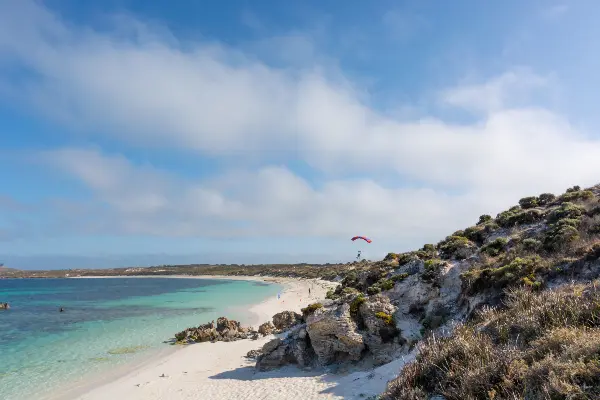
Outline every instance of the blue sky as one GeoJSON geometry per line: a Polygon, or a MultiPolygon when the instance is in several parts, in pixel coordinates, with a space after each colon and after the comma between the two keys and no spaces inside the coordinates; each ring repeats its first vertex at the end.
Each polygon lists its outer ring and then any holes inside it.
{"type": "Polygon", "coordinates": [[[575,184],[586,186],[600,182],[600,115],[596,110],[600,85],[599,3],[587,1],[303,1],[150,2],[146,1],[0,0],[0,261],[17,268],[65,268],[174,263],[334,262],[351,260],[359,248],[367,258],[378,259],[390,251],[404,251],[438,241],[454,230],[472,225],[482,213],[496,214],[525,196],[548,191],[558,193],[575,184]],[[371,236],[373,244],[350,242],[353,235],[371,236]]]}

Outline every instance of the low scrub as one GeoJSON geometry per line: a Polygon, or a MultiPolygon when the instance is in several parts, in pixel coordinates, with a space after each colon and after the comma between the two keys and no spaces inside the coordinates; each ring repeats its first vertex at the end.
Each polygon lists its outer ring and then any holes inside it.
{"type": "Polygon", "coordinates": [[[498,238],[491,242],[481,248],[481,252],[485,253],[490,256],[492,257],[496,257],[497,256],[504,251],[508,241],[506,238],[500,237],[502,238],[498,238]]]}
{"type": "Polygon", "coordinates": [[[578,187],[572,187],[574,188],[567,189],[566,193],[565,193],[558,198],[558,202],[572,202],[583,201],[588,200],[594,197],[594,192],[587,190],[582,190],[578,187]]]}
{"type": "Polygon", "coordinates": [[[546,219],[547,223],[550,224],[555,223],[562,219],[579,219],[585,212],[585,208],[579,205],[577,205],[571,202],[565,202],[558,207],[552,210],[548,215],[546,219]]]}
{"type": "Polygon", "coordinates": [[[467,238],[463,236],[465,232],[461,231],[460,232],[456,232],[437,245],[439,249],[442,254],[443,258],[447,258],[454,257],[458,259],[465,258],[464,252],[469,249],[475,247],[474,243],[473,243],[467,238]]]}
{"type": "Polygon", "coordinates": [[[393,316],[384,312],[378,312],[374,315],[378,318],[384,321],[386,325],[395,325],[393,316]]]}
{"type": "Polygon", "coordinates": [[[544,215],[543,211],[536,209],[528,209],[524,210],[519,206],[514,206],[508,210],[498,214],[496,218],[496,223],[500,226],[506,228],[522,225],[529,224],[542,220],[544,215]]]}
{"type": "Polygon", "coordinates": [[[431,283],[438,286],[442,268],[447,264],[441,260],[429,260],[424,263],[424,270],[421,276],[424,281],[431,283]]]}
{"type": "Polygon", "coordinates": [[[596,399],[600,390],[600,293],[591,285],[573,285],[561,289],[536,293],[523,289],[509,292],[504,309],[487,309],[479,315],[478,321],[457,327],[450,337],[442,338],[431,336],[425,340],[415,361],[405,366],[398,377],[389,383],[381,399],[428,399],[439,394],[449,400],[506,399],[596,399]]]}
{"type": "Polygon", "coordinates": [[[304,308],[301,309],[302,314],[305,318],[310,315],[314,313],[317,310],[324,307],[323,306],[321,303],[313,303],[304,308]]]}
{"type": "Polygon", "coordinates": [[[543,283],[542,278],[535,275],[546,271],[546,263],[541,257],[537,256],[518,257],[503,265],[496,267],[475,268],[465,272],[460,276],[463,280],[463,284],[467,291],[472,294],[478,292],[491,288],[500,289],[515,285],[522,284],[532,286],[541,287],[543,283]]]}

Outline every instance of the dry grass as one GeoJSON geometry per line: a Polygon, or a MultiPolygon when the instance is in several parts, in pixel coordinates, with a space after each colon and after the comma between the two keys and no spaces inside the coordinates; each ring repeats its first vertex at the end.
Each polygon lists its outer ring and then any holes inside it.
{"type": "Polygon", "coordinates": [[[437,394],[453,399],[600,399],[600,290],[593,284],[583,285],[570,285],[557,290],[549,290],[537,293],[522,289],[510,291],[503,310],[485,309],[474,323],[458,327],[450,338],[429,337],[421,346],[420,354],[415,361],[405,367],[399,377],[389,383],[382,399],[426,399],[437,394]]]}

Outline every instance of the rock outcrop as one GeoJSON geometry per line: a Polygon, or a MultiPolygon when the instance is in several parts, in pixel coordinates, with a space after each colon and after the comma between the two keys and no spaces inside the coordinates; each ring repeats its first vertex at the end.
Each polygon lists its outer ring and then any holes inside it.
{"type": "Polygon", "coordinates": [[[250,350],[246,355],[245,357],[249,359],[257,359],[262,353],[262,351],[260,350],[250,350]]]}
{"type": "Polygon", "coordinates": [[[395,306],[391,304],[388,297],[381,295],[376,295],[371,297],[359,306],[359,313],[361,322],[364,327],[362,334],[364,342],[373,356],[376,365],[387,363],[391,361],[395,358],[396,354],[407,341],[400,336],[401,331],[397,328],[394,314],[396,310],[395,306]]]}
{"type": "Polygon", "coordinates": [[[258,356],[256,366],[257,370],[264,371],[275,369],[288,364],[294,364],[300,367],[308,367],[313,365],[317,359],[306,331],[306,325],[302,325],[298,325],[291,329],[289,333],[285,339],[276,338],[265,344],[260,351],[261,355],[258,356]]]}
{"type": "Polygon", "coordinates": [[[336,362],[351,361],[356,361],[361,358],[361,354],[365,348],[364,338],[357,331],[357,325],[350,314],[350,306],[347,302],[330,308],[320,308],[307,317],[306,330],[311,342],[312,346],[320,364],[325,365],[336,362]]]}
{"type": "Polygon", "coordinates": [[[292,311],[284,311],[273,315],[273,324],[278,331],[280,331],[288,329],[303,322],[302,315],[292,311]]]}
{"type": "Polygon", "coordinates": [[[237,321],[228,319],[224,317],[219,317],[215,326],[214,321],[194,328],[189,328],[174,335],[177,342],[184,342],[191,343],[200,342],[233,341],[242,339],[251,338],[256,335],[256,332],[251,329],[253,328],[245,328],[237,321]]]}
{"type": "Polygon", "coordinates": [[[270,335],[274,333],[276,329],[274,325],[269,321],[260,325],[257,332],[264,336],[270,335]]]}

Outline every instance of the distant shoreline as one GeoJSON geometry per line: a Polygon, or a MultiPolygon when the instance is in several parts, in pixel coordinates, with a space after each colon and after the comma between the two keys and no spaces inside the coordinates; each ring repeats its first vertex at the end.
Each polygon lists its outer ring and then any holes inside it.
{"type": "MultiPolygon", "coordinates": [[[[118,275],[102,276],[73,276],[65,277],[65,279],[103,279],[126,278],[164,278],[187,279],[218,279],[233,280],[256,281],[268,281],[273,282],[273,279],[293,279],[291,278],[284,278],[261,276],[238,276],[216,275],[118,275]]],[[[292,278],[295,279],[303,279],[301,278],[292,278]]]]}

